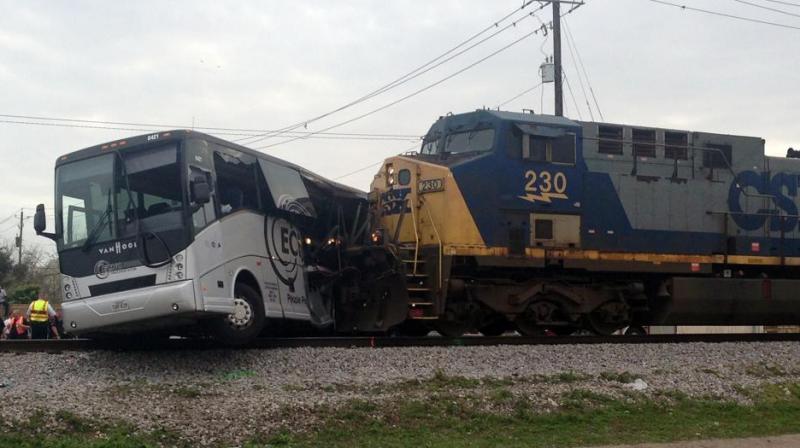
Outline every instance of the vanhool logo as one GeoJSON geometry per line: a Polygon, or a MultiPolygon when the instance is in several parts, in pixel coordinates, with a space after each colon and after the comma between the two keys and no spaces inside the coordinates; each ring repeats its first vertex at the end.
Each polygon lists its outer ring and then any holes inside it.
{"type": "Polygon", "coordinates": [[[119,242],[119,241],[113,244],[98,249],[99,254],[103,255],[110,254],[120,254],[129,250],[134,249],[137,247],[136,241],[124,242],[119,242]]]}
{"type": "Polygon", "coordinates": [[[302,261],[302,256],[301,237],[297,230],[284,219],[273,219],[268,223],[267,240],[267,247],[270,261],[276,274],[280,281],[289,286],[291,292],[295,290],[295,284],[302,261]]]}

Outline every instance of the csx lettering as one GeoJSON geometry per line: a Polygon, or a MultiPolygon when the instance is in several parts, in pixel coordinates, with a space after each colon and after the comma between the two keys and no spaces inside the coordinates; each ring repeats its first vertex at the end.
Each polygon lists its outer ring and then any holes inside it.
{"type": "MultiPolygon", "coordinates": [[[[752,171],[743,171],[738,174],[731,184],[728,197],[728,207],[731,213],[732,220],[741,228],[745,230],[757,230],[765,226],[769,219],[769,230],[774,231],[792,231],[798,226],[798,207],[795,200],[798,194],[798,174],[778,173],[771,177],[768,173],[760,173],[752,171]],[[754,194],[771,196],[772,205],[776,208],[769,207],[752,210],[746,210],[747,194],[754,194]],[[785,216],[768,216],[772,215],[787,215],[785,216]]],[[[764,204],[764,197],[749,199],[756,204],[764,204]]]]}

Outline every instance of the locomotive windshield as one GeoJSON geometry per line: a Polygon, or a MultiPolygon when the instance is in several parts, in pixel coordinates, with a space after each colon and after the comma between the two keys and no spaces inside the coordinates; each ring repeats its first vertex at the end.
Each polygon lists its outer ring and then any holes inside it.
{"type": "Polygon", "coordinates": [[[483,129],[479,130],[473,130],[464,132],[452,133],[447,136],[445,143],[444,152],[453,154],[457,153],[478,152],[490,151],[493,147],[495,133],[494,129],[483,129]]]}
{"type": "Polygon", "coordinates": [[[183,197],[178,166],[177,145],[173,143],[145,150],[123,152],[121,156],[111,153],[59,166],[56,171],[57,207],[57,223],[60,250],[89,246],[99,243],[136,236],[137,229],[156,233],[182,228],[183,197]]]}

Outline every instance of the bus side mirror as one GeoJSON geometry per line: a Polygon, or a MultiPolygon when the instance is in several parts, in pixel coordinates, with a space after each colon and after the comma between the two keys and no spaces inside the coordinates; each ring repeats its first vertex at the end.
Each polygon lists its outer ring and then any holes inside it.
{"type": "Polygon", "coordinates": [[[53,240],[57,240],[57,235],[53,233],[46,233],[46,221],[45,208],[43,204],[36,205],[36,213],[35,211],[33,226],[35,230],[37,235],[45,237],[53,240]]]}
{"type": "Polygon", "coordinates": [[[46,229],[46,217],[43,203],[36,206],[36,213],[35,211],[33,226],[37,234],[38,235],[42,234],[46,229]]]}
{"type": "Polygon", "coordinates": [[[191,185],[191,189],[192,201],[197,204],[205,204],[209,202],[211,193],[210,189],[210,185],[204,177],[197,177],[192,181],[191,185]]]}

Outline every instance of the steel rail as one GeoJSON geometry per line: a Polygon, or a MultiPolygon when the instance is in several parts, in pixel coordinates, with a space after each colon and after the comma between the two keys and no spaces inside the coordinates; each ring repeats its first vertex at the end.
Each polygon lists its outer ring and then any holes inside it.
{"type": "Polygon", "coordinates": [[[83,351],[106,350],[118,351],[242,349],[263,349],[315,347],[362,348],[488,346],[513,345],[585,345],[608,344],[668,344],[693,343],[760,342],[800,341],[800,333],[763,333],[761,334],[698,334],[619,336],[543,336],[539,337],[507,336],[490,337],[476,336],[466,336],[458,338],[449,338],[432,336],[420,337],[397,337],[375,336],[337,337],[260,338],[250,344],[239,347],[229,347],[209,339],[175,339],[132,341],[75,339],[55,340],[0,340],[0,353],[7,352],[23,353],[28,352],[60,353],[67,351],[83,351]]]}

